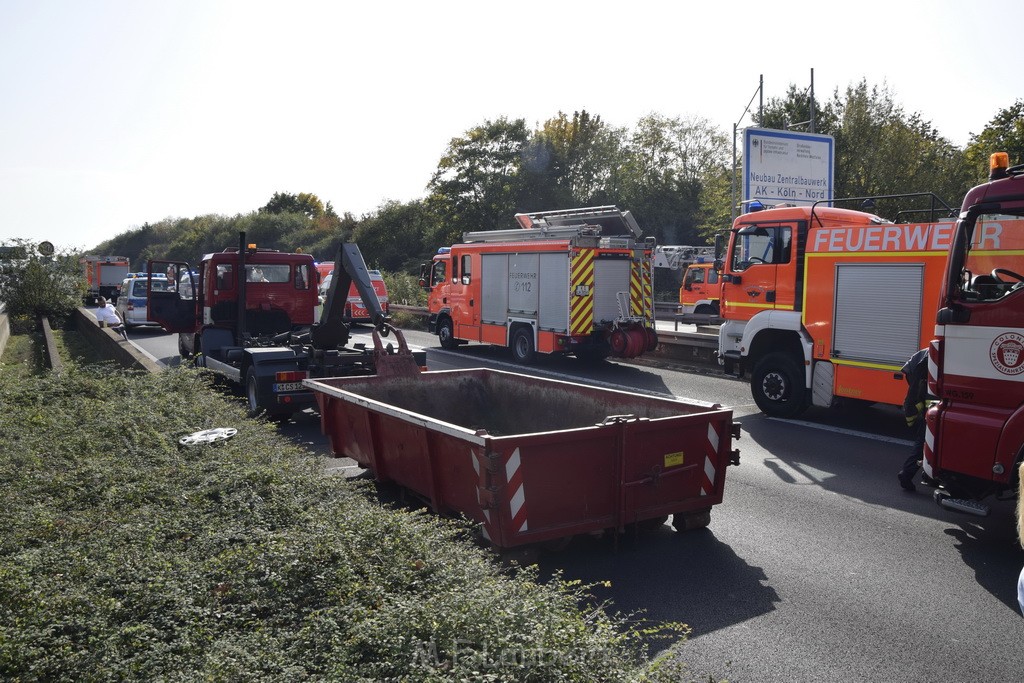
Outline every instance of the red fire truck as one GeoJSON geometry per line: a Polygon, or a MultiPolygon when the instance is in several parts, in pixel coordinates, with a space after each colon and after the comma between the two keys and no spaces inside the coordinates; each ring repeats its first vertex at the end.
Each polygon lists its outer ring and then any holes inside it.
{"type": "Polygon", "coordinates": [[[122,281],[128,276],[130,269],[130,262],[127,256],[107,256],[87,255],[78,259],[87,285],[85,300],[86,305],[94,305],[101,296],[113,302],[118,297],[122,281]]]}
{"type": "MultiPolygon", "coordinates": [[[[755,402],[764,413],[779,417],[794,417],[810,405],[827,407],[849,399],[900,406],[907,390],[899,370],[908,358],[929,343],[953,226],[952,219],[928,223],[894,223],[867,212],[817,205],[776,207],[744,214],[735,219],[723,265],[720,316],[725,319],[719,330],[719,359],[727,373],[751,371],[751,389],[755,402]]],[[[951,214],[951,210],[931,195],[906,196],[911,204],[926,196],[932,205],[928,214],[951,214]]]]}
{"type": "Polygon", "coordinates": [[[951,247],[936,320],[935,337],[929,347],[929,389],[939,400],[927,412],[923,470],[941,483],[934,496],[941,506],[986,516],[991,508],[980,501],[992,495],[1011,495],[1018,485],[1018,470],[1024,450],[1024,165],[1009,167],[1007,154],[999,153],[992,156],[989,182],[972,189],[965,197],[951,247]]]}
{"type": "Polygon", "coordinates": [[[595,360],[610,356],[632,358],[657,348],[653,300],[653,239],[639,240],[641,230],[629,212],[613,206],[604,206],[516,215],[521,228],[464,233],[464,243],[440,249],[430,266],[423,265],[420,284],[428,290],[429,330],[438,335],[442,348],[451,349],[470,341],[509,347],[516,362],[531,363],[536,353],[570,353],[582,359],[595,360]]]}

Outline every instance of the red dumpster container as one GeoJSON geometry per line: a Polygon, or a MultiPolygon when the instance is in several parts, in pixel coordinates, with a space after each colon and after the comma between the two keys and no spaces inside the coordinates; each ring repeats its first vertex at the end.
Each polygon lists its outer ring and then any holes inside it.
{"type": "Polygon", "coordinates": [[[739,426],[732,423],[732,411],[715,405],[626,392],[487,369],[424,372],[411,377],[353,377],[304,380],[318,399],[322,427],[335,454],[351,457],[382,481],[393,481],[421,495],[439,513],[462,513],[480,523],[485,537],[498,547],[511,547],[608,529],[623,530],[626,525],[674,514],[677,529],[707,525],[711,507],[722,501],[726,466],[739,461],[731,446],[731,438],[739,438],[739,426]]]}

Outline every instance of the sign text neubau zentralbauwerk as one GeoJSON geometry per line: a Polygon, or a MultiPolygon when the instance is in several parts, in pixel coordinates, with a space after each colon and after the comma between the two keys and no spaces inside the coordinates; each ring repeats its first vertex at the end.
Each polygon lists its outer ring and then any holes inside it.
{"type": "Polygon", "coordinates": [[[831,136],[760,128],[749,128],[744,130],[743,177],[743,196],[744,206],[755,200],[767,205],[794,204],[808,204],[833,198],[834,140],[831,136]]]}

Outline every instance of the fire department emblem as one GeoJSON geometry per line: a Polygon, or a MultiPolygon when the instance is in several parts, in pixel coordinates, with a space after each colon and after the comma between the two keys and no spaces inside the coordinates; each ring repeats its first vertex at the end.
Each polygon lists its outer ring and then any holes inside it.
{"type": "Polygon", "coordinates": [[[1013,376],[1021,374],[1024,370],[1024,335],[1012,332],[1008,332],[997,337],[992,343],[990,349],[990,360],[992,364],[1000,373],[1013,376]]]}

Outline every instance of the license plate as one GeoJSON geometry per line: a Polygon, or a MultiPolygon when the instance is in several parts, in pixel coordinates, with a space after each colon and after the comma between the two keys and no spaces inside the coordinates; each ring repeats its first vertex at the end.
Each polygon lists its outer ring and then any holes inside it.
{"type": "Polygon", "coordinates": [[[275,393],[286,392],[291,392],[303,390],[305,386],[300,382],[287,382],[283,383],[277,383],[273,385],[273,390],[275,393]]]}

